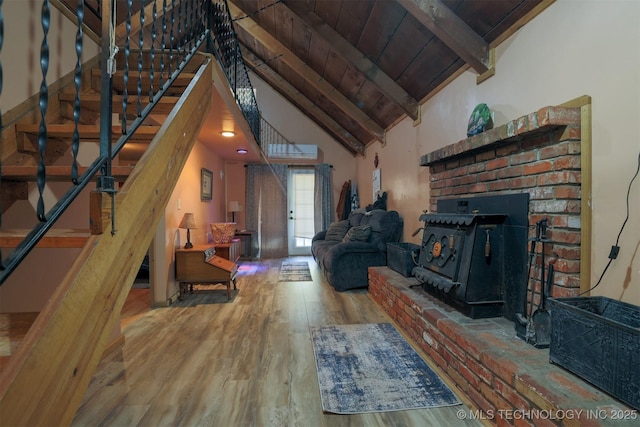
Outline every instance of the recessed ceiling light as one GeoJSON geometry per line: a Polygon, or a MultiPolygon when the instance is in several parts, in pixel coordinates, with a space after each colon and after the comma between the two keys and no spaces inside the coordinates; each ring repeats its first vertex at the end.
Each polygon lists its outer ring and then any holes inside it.
{"type": "Polygon", "coordinates": [[[222,131],[221,134],[224,137],[231,137],[235,136],[235,132],[231,131],[222,131]]]}
{"type": "Polygon", "coordinates": [[[248,152],[248,150],[243,148],[236,149],[237,153],[242,154],[247,154],[248,152]]]}

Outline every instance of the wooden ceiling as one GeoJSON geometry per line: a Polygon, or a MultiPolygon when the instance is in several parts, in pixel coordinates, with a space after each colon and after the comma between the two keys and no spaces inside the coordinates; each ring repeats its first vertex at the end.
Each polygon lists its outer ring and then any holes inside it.
{"type": "Polygon", "coordinates": [[[420,117],[419,105],[463,71],[470,67],[478,74],[478,82],[493,75],[492,47],[498,44],[539,13],[555,0],[227,0],[246,65],[354,155],[364,154],[366,146],[376,141],[385,142],[385,131],[406,116],[418,121],[420,117]]]}

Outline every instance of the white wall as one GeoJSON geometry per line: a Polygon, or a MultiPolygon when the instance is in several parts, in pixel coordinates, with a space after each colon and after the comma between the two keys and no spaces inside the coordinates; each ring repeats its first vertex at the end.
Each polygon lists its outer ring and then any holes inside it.
{"type": "MultiPolygon", "coordinates": [[[[496,49],[496,75],[477,86],[475,73],[470,71],[464,73],[422,106],[422,122],[416,126],[408,118],[388,131],[386,147],[376,143],[367,149],[368,157],[357,161],[361,200],[365,204],[364,196],[370,195],[373,153],[379,152],[383,189],[389,192],[389,209],[398,209],[405,220],[405,240],[412,241],[409,235],[419,224],[417,219],[421,211],[429,206],[428,169],[419,166],[419,156],[466,138],[467,119],[477,103],[487,103],[495,112],[496,126],[549,105],[557,105],[583,95],[592,96],[593,130],[593,191],[592,258],[582,262],[591,262],[592,286],[596,283],[608,260],[608,254],[626,217],[626,196],[629,183],[637,168],[640,151],[640,19],[640,2],[635,0],[604,1],[600,0],[558,0],[496,49]]],[[[591,293],[640,304],[640,178],[633,184],[630,200],[630,218],[620,239],[620,256],[613,261],[600,286],[591,293]]]]}

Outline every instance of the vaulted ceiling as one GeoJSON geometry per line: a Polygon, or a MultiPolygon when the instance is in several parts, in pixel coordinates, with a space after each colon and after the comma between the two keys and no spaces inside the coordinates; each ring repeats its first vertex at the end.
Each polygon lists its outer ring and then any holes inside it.
{"type": "Polygon", "coordinates": [[[478,83],[494,74],[493,48],[538,14],[555,0],[227,0],[246,66],[259,76],[354,155],[363,154],[367,145],[377,141],[385,142],[385,131],[405,117],[420,121],[420,104],[469,67],[477,74],[478,83]]]}
{"type": "MultiPolygon", "coordinates": [[[[416,122],[421,119],[420,105],[469,67],[476,74],[479,83],[494,74],[493,49],[556,0],[226,0],[246,66],[293,104],[354,156],[364,154],[366,147],[376,141],[385,142],[385,131],[407,116],[416,122]]],[[[206,122],[201,138],[225,159],[236,159],[239,141],[220,138],[219,131],[230,114],[227,108],[217,108],[206,122]]],[[[128,0],[116,0],[118,31],[123,30],[128,0]]],[[[131,2],[133,15],[144,5],[149,9],[154,2],[162,9],[163,0],[143,0],[131,2]]],[[[100,21],[96,16],[86,16],[84,21],[95,34],[100,34],[100,21]]],[[[55,0],[74,11],[76,0],[55,0]]],[[[96,9],[100,0],[84,0],[96,9]]],[[[260,159],[259,153],[254,153],[253,160],[260,159]]]]}

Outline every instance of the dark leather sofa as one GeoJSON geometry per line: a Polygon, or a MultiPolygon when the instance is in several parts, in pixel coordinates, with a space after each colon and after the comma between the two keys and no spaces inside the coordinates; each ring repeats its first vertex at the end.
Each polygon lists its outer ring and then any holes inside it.
{"type": "Polygon", "coordinates": [[[353,211],[345,222],[332,224],[329,228],[316,234],[312,240],[312,253],[314,258],[330,285],[339,291],[358,288],[366,288],[368,284],[368,267],[387,265],[387,243],[400,241],[402,234],[403,222],[398,212],[375,209],[368,212],[353,211]],[[341,226],[353,232],[370,230],[365,240],[361,240],[366,236],[362,234],[353,238],[356,233],[350,236],[340,238],[340,232],[336,233],[334,227],[341,226]]]}

